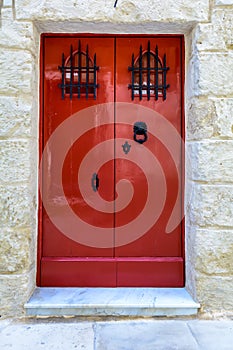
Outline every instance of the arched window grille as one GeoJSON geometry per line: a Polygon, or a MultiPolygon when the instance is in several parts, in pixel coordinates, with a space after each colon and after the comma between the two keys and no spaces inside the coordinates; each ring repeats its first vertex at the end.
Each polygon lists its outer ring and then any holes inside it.
{"type": "Polygon", "coordinates": [[[65,95],[69,95],[71,100],[75,94],[79,100],[83,96],[85,96],[87,100],[89,96],[93,96],[96,100],[96,89],[98,88],[97,79],[97,72],[99,68],[96,64],[96,53],[93,59],[89,56],[89,52],[88,45],[86,47],[86,52],[82,51],[81,47],[81,43],[79,40],[78,50],[73,51],[72,44],[70,47],[70,55],[65,59],[64,52],[62,55],[62,65],[58,67],[62,74],[62,83],[58,85],[62,91],[62,99],[64,99],[65,95]]]}
{"type": "Polygon", "coordinates": [[[145,95],[149,101],[151,96],[155,96],[155,100],[158,100],[159,96],[162,96],[163,100],[166,100],[166,91],[169,87],[169,84],[167,84],[167,72],[170,68],[166,66],[166,55],[165,53],[163,59],[160,58],[158,54],[158,46],[156,46],[155,51],[151,51],[150,44],[150,40],[148,43],[147,50],[143,51],[141,44],[140,49],[139,55],[135,60],[133,52],[132,57],[132,66],[128,67],[128,70],[131,71],[131,83],[127,86],[132,90],[131,97],[133,101],[136,95],[141,100],[145,95]]]}

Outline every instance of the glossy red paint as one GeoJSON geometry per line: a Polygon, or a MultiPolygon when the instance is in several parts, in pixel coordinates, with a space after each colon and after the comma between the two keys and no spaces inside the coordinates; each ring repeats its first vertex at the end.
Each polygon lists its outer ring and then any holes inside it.
{"type": "MultiPolygon", "coordinates": [[[[183,81],[184,77],[183,52],[183,38],[179,36],[133,36],[53,35],[45,34],[42,38],[41,110],[42,128],[41,139],[42,151],[55,129],[71,115],[87,107],[107,102],[127,102],[151,108],[161,114],[175,127],[179,134],[183,137],[182,119],[183,111],[183,81]],[[165,101],[160,97],[157,102],[152,96],[150,101],[136,97],[131,101],[131,92],[128,88],[131,76],[128,67],[131,63],[132,52],[138,53],[140,45],[146,48],[149,39],[153,48],[158,45],[161,57],[166,52],[169,69],[168,78],[169,87],[165,101]],[[62,51],[69,57],[70,44],[75,48],[80,38],[83,48],[88,44],[90,55],[97,54],[97,64],[100,68],[97,74],[98,84],[97,99],[81,97],[79,100],[75,95],[71,101],[68,96],[62,101],[59,85],[62,76],[57,67],[61,64],[62,51]]],[[[93,248],[75,242],[63,235],[53,224],[42,205],[40,211],[40,227],[37,282],[42,286],[133,286],[180,287],[184,285],[184,264],[183,233],[181,224],[170,234],[165,234],[165,228],[176,199],[178,182],[174,163],[166,147],[148,131],[149,137],[145,145],[157,158],[161,164],[166,175],[167,187],[167,197],[164,209],[159,219],[153,227],[139,239],[124,246],[109,248],[93,248]]],[[[109,111],[109,123],[98,128],[98,115],[92,129],[80,137],[71,147],[66,156],[62,172],[64,194],[71,208],[82,220],[97,226],[112,228],[111,233],[114,242],[116,228],[127,223],[140,213],[146,200],[148,188],[143,171],[133,163],[120,159],[114,159],[114,149],[108,150],[112,155],[112,160],[102,166],[98,174],[102,185],[98,192],[105,200],[112,201],[116,195],[115,184],[121,179],[129,179],[134,187],[133,201],[122,211],[114,213],[97,212],[85,202],[77,185],[77,174],[81,163],[87,153],[96,145],[106,140],[116,138],[132,138],[133,146],[133,125],[123,126],[119,121],[118,108],[109,111]]],[[[49,169],[43,169],[43,176],[51,178],[49,192],[50,199],[55,201],[57,184],[53,182],[53,175],[57,170],[51,153],[51,163],[49,169]]],[[[182,217],[182,207],[180,207],[180,217],[182,217]]],[[[137,115],[134,122],[138,121],[137,115]]]]}

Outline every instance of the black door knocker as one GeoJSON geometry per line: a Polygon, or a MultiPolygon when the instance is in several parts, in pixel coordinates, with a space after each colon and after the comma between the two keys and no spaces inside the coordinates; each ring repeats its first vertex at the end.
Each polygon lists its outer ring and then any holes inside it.
{"type": "Polygon", "coordinates": [[[142,144],[147,141],[148,137],[147,132],[147,126],[145,122],[135,122],[134,125],[133,129],[134,133],[134,141],[138,142],[138,143],[142,144]],[[143,138],[137,137],[137,135],[142,135],[145,137],[143,138]]]}

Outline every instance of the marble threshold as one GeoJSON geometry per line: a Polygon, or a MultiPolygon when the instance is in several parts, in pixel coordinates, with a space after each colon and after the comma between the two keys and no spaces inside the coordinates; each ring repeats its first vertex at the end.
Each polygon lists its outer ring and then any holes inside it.
{"type": "Polygon", "coordinates": [[[28,316],[46,316],[50,317],[61,316],[128,316],[135,317],[172,316],[185,316],[197,314],[200,305],[194,301],[185,288],[93,288],[69,288],[42,287],[36,289],[28,302],[24,305],[28,316]]]}

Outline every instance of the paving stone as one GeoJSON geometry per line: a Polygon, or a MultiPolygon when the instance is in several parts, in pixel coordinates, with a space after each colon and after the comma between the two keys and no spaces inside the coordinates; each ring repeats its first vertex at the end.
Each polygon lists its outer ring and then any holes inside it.
{"type": "Polygon", "coordinates": [[[136,321],[131,323],[127,322],[114,322],[106,324],[102,323],[97,324],[96,330],[96,350],[143,350],[141,349],[152,350],[158,349],[161,350],[171,350],[175,349],[184,350],[194,350],[198,349],[196,342],[191,333],[186,323],[181,321],[150,321],[138,322],[136,321]]]}
{"type": "Polygon", "coordinates": [[[83,323],[68,324],[60,323],[53,324],[49,323],[35,324],[27,323],[29,324],[17,324],[6,327],[2,330],[0,338],[0,348],[6,350],[10,349],[13,350],[23,350],[27,349],[40,350],[73,350],[71,349],[80,350],[92,350],[94,347],[93,343],[94,339],[92,324],[83,322],[83,323]]]}
{"type": "Polygon", "coordinates": [[[196,321],[188,322],[188,325],[199,346],[200,349],[213,350],[232,350],[233,346],[233,322],[225,321],[200,321],[196,321]]]}

